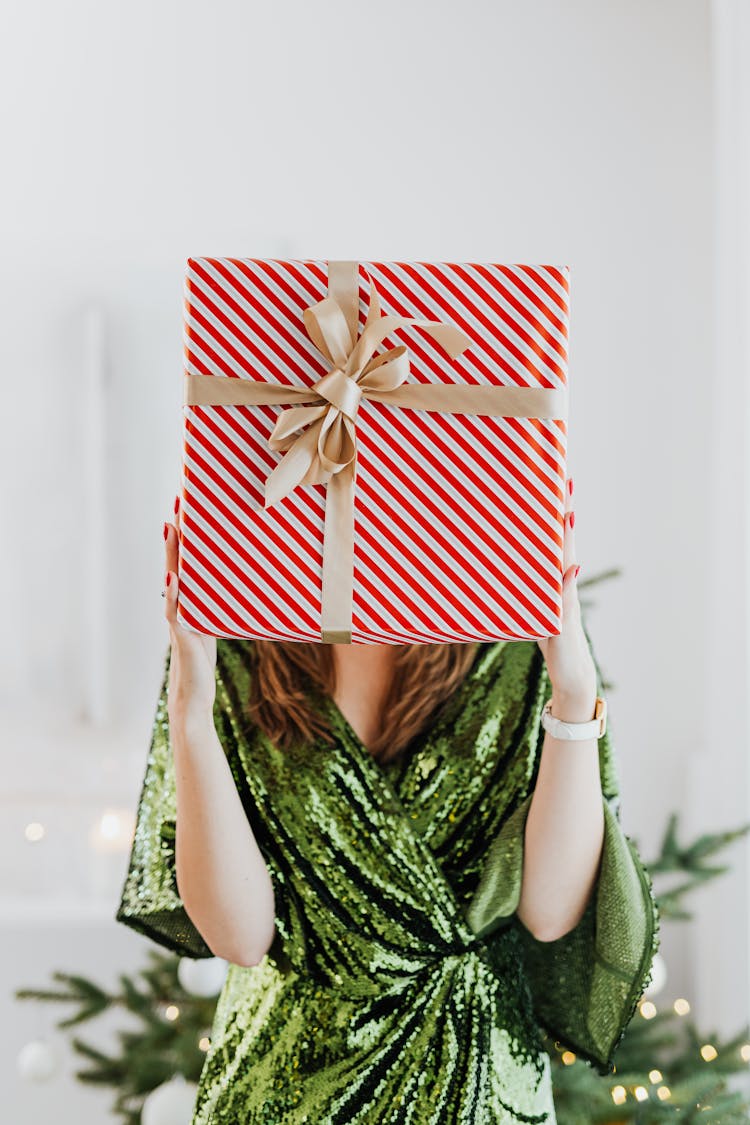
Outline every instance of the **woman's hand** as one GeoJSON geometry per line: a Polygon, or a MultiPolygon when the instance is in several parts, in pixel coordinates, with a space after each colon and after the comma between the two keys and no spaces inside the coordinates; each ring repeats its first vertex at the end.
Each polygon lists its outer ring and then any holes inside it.
{"type": "Polygon", "coordinates": [[[216,638],[192,632],[184,628],[176,619],[178,594],[179,510],[179,497],[175,498],[175,524],[164,522],[165,554],[165,614],[169,627],[171,648],[168,690],[168,710],[171,719],[178,717],[183,721],[196,717],[199,721],[212,716],[215,694],[216,638]]]}
{"type": "Polygon", "coordinates": [[[593,718],[597,691],[596,667],[581,622],[581,612],[578,598],[577,575],[580,568],[575,562],[574,515],[572,504],[573,482],[570,477],[566,480],[565,497],[563,567],[562,622],[560,634],[536,640],[546,660],[548,674],[552,685],[552,715],[567,722],[583,722],[593,718]]]}

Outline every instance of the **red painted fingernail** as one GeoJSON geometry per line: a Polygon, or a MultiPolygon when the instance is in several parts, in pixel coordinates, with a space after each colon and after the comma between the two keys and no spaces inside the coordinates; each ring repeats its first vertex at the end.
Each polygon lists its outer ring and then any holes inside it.
{"type": "Polygon", "coordinates": [[[167,572],[166,577],[166,584],[167,588],[170,584],[171,580],[171,572],[167,572]]]}
{"type": "Polygon", "coordinates": [[[177,513],[179,504],[179,496],[178,494],[175,498],[174,505],[174,510],[175,514],[177,513]]]}
{"type": "Polygon", "coordinates": [[[168,534],[168,523],[165,521],[163,525],[163,536],[166,541],[168,534]]]}
{"type": "Polygon", "coordinates": [[[581,568],[580,569],[580,565],[577,565],[576,568],[574,577],[577,578],[581,568]]]}
{"type": "Polygon", "coordinates": [[[575,513],[571,510],[570,517],[570,525],[572,529],[574,526],[575,517],[575,513]]]}

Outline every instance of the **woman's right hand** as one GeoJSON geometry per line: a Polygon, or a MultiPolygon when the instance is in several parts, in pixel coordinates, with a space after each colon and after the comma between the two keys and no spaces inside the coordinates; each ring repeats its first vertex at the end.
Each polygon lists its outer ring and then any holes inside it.
{"type": "Polygon", "coordinates": [[[175,524],[164,522],[165,550],[165,614],[169,627],[171,645],[168,690],[168,709],[171,720],[179,717],[182,722],[195,717],[199,720],[212,717],[215,695],[216,638],[191,631],[183,627],[177,620],[180,512],[178,496],[175,501],[175,524]]]}

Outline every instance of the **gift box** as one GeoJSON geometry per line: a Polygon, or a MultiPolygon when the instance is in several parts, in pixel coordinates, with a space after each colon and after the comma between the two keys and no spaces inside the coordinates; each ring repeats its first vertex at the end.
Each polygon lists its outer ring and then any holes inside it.
{"type": "Polygon", "coordinates": [[[206,257],[188,259],[185,281],[185,351],[178,619],[184,627],[206,635],[334,643],[432,643],[543,637],[560,633],[568,376],[569,267],[436,262],[390,262],[206,257]]]}

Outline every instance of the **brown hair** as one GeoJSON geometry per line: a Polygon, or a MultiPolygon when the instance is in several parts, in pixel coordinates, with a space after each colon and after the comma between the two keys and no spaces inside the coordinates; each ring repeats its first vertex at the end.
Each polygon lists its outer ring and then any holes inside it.
{"type": "MultiPolygon", "coordinates": [[[[332,648],[330,644],[255,640],[252,647],[252,667],[250,698],[245,706],[250,719],[281,749],[319,737],[331,744],[333,736],[324,714],[310,706],[310,690],[330,697],[335,689],[335,668],[332,648]]],[[[390,761],[421,731],[464,679],[471,666],[477,650],[476,642],[461,643],[415,644],[399,646],[394,659],[394,675],[383,711],[385,725],[374,745],[367,747],[379,761],[390,761]]]]}

